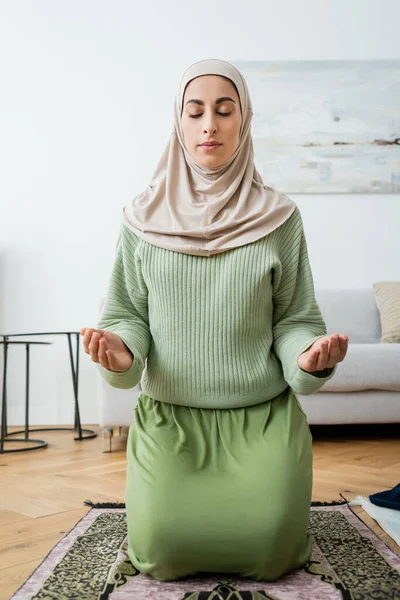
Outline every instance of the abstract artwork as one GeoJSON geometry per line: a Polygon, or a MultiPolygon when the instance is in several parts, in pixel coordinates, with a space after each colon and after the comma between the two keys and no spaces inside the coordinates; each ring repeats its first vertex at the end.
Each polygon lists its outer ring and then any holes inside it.
{"type": "Polygon", "coordinates": [[[247,82],[253,105],[252,132],[256,167],[266,184],[288,194],[337,193],[400,193],[400,60],[369,61],[230,61],[241,71],[247,82]]]}

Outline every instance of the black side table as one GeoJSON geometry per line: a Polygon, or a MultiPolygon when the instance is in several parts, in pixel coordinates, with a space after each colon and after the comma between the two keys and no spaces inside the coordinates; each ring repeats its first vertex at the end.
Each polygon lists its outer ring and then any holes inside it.
{"type": "Polygon", "coordinates": [[[29,357],[30,345],[47,345],[51,342],[29,341],[25,342],[21,341],[1,341],[0,344],[4,344],[4,361],[3,384],[2,411],[0,449],[0,453],[15,452],[19,452],[28,450],[32,450],[48,446],[46,441],[35,439],[29,439],[29,357]],[[11,433],[7,433],[7,416],[6,412],[7,408],[6,384],[7,376],[7,362],[8,346],[11,345],[26,345],[26,391],[25,414],[25,429],[16,431],[11,433]],[[4,449],[4,443],[8,441],[23,442],[29,444],[27,448],[13,449],[8,450],[4,449]],[[12,440],[8,440],[4,438],[20,433],[25,433],[25,437],[12,440]],[[35,442],[38,445],[30,445],[35,442]]]}
{"type": "Polygon", "coordinates": [[[6,437],[25,431],[25,440],[17,440],[20,441],[27,441],[28,425],[28,417],[26,412],[26,421],[24,430],[7,433],[7,415],[6,392],[7,362],[7,357],[8,345],[12,343],[27,344],[27,392],[26,408],[29,404],[29,344],[36,343],[48,344],[52,342],[26,342],[28,341],[14,342],[10,341],[9,338],[23,336],[23,337],[49,335],[67,335],[68,341],[71,370],[75,404],[75,416],[74,427],[47,427],[35,429],[30,431],[78,431],[78,436],[73,439],[79,441],[92,438],[97,437],[97,433],[93,430],[87,429],[83,429],[81,426],[78,397],[79,369],[79,352],[80,332],[71,332],[18,333],[20,334],[0,334],[3,338],[4,350],[3,396],[2,409],[2,419],[0,449],[0,454],[4,452],[13,452],[34,449],[47,445],[47,443],[37,439],[42,445],[34,447],[29,447],[16,450],[4,450],[4,442],[6,437]],[[76,360],[74,361],[71,338],[72,334],[76,336],[76,360]],[[89,435],[82,435],[82,431],[88,434],[89,435]]]}

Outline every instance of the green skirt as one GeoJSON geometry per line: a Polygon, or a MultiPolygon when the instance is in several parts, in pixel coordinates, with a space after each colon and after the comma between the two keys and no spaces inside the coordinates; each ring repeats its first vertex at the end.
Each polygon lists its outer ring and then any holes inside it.
{"type": "Polygon", "coordinates": [[[312,437],[306,417],[293,390],[289,387],[273,399],[257,405],[232,409],[201,409],[161,402],[142,393],[133,411],[134,417],[127,440],[127,476],[125,493],[129,558],[137,569],[161,581],[174,580],[198,573],[232,573],[257,580],[271,581],[305,564],[310,559],[312,540],[308,529],[312,490],[312,437]]]}

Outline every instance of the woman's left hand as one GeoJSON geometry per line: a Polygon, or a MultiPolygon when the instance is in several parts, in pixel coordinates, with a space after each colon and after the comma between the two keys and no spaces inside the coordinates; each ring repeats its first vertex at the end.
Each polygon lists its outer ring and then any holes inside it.
{"type": "Polygon", "coordinates": [[[299,367],[303,370],[311,373],[315,371],[320,371],[325,369],[334,367],[339,362],[343,361],[346,355],[348,346],[349,338],[345,335],[333,334],[330,336],[325,336],[317,340],[305,351],[299,356],[297,362],[299,367]]]}

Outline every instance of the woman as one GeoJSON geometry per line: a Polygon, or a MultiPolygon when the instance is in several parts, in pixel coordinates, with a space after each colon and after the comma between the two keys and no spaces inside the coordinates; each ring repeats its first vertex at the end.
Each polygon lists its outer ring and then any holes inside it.
{"type": "Polygon", "coordinates": [[[164,582],[200,572],[233,573],[259,580],[273,580],[305,564],[312,554],[308,525],[312,486],[312,436],[296,393],[311,394],[331,378],[347,352],[348,336],[329,335],[315,297],[301,215],[296,204],[283,194],[265,185],[255,167],[250,127],[253,111],[245,79],[232,64],[215,59],[197,62],[185,71],[175,101],[174,129],[148,188],[123,209],[120,233],[107,295],[98,327],[81,329],[84,348],[110,386],[129,389],[141,383],[142,392],[134,409],[127,444],[126,504],[129,556],[135,568],[164,582]]]}

